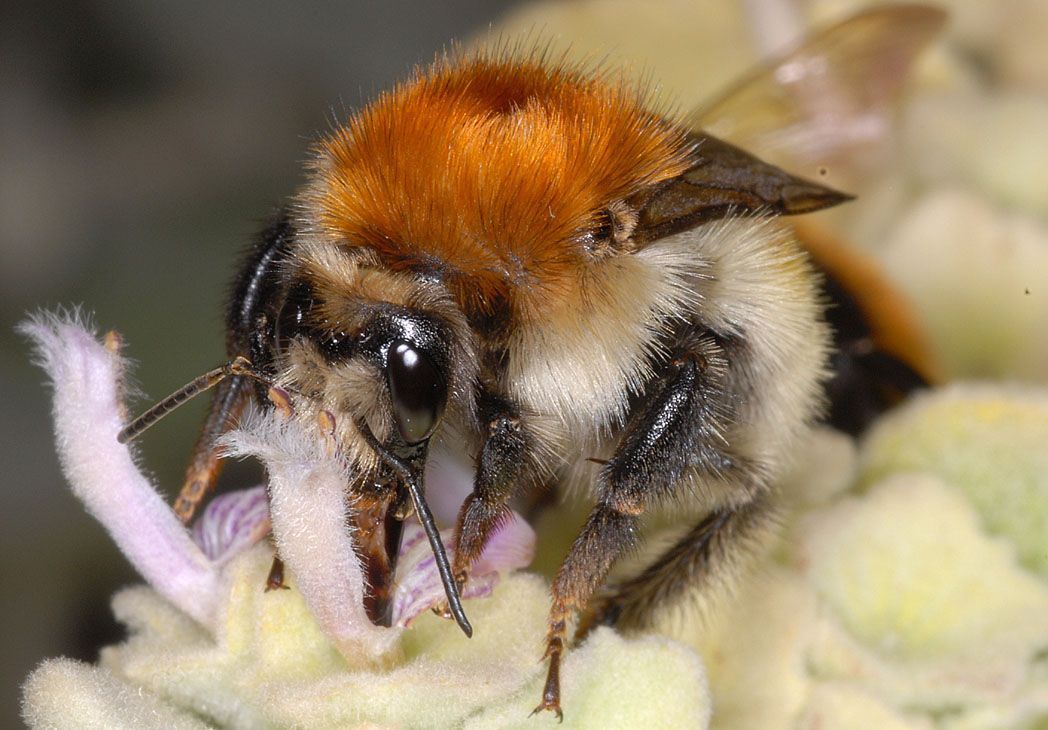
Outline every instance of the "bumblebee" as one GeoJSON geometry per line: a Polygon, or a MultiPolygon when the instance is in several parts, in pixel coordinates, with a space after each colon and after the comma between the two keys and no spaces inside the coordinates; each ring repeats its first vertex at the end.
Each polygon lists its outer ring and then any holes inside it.
{"type": "MultiPolygon", "coordinates": [[[[458,593],[490,535],[509,516],[509,500],[566,482],[584,482],[595,504],[554,579],[545,654],[550,666],[539,709],[560,713],[559,669],[574,616],[588,610],[587,624],[638,625],[658,606],[715,574],[722,559],[760,537],[769,523],[771,486],[828,400],[848,430],[857,430],[883,405],[879,396],[857,411],[848,405],[886,370],[898,375],[887,383],[901,393],[923,381],[915,366],[878,348],[863,309],[834,275],[821,276],[782,218],[844,203],[850,196],[775,167],[721,139],[647,109],[638,89],[615,78],[532,57],[480,53],[447,55],[372,102],[316,146],[305,185],[260,235],[236,278],[227,314],[229,364],[202,377],[128,425],[121,438],[132,439],[171,407],[208,386],[215,396],[174,509],[187,524],[215,483],[221,464],[216,442],[249,403],[268,408],[275,393],[292,394],[297,418],[329,418],[342,454],[352,466],[353,526],[369,586],[365,609],[374,623],[387,626],[402,523],[415,511],[426,528],[445,584],[449,613],[471,633],[458,593]],[[445,555],[424,498],[423,468],[436,440],[469,456],[476,464],[473,488],[457,515],[454,560],[445,555]],[[637,576],[597,596],[616,560],[636,547],[645,513],[678,501],[700,515],[680,539],[637,576]],[[829,299],[845,317],[832,334],[824,315],[829,299]]],[[[269,584],[283,583],[278,557],[269,584]]]]}

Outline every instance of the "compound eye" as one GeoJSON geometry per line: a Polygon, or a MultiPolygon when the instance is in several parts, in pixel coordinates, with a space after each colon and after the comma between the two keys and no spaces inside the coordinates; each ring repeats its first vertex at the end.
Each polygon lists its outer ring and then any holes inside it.
{"type": "Polygon", "coordinates": [[[427,354],[406,341],[395,341],[390,346],[387,365],[387,376],[395,420],[401,435],[406,443],[413,444],[426,440],[432,433],[439,421],[447,400],[447,383],[444,373],[427,354]]]}

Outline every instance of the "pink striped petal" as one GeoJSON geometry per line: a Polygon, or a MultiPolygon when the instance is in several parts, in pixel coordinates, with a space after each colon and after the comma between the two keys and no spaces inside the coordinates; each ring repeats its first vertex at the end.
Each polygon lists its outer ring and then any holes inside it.
{"type": "MultiPolygon", "coordinates": [[[[445,594],[429,544],[420,525],[415,520],[406,525],[397,570],[397,584],[393,602],[393,625],[406,627],[420,614],[445,601],[445,594]]],[[[499,573],[527,567],[533,558],[535,546],[535,533],[523,518],[512,512],[512,517],[494,533],[482,554],[475,563],[469,580],[462,592],[462,599],[470,599],[489,595],[498,581],[499,573]]],[[[452,529],[440,532],[449,554],[449,559],[453,559],[452,529]]]]}
{"type": "Polygon", "coordinates": [[[220,565],[265,537],[270,531],[269,505],[265,485],[219,495],[210,501],[203,513],[193,526],[192,531],[193,540],[211,560],[220,565]]]}

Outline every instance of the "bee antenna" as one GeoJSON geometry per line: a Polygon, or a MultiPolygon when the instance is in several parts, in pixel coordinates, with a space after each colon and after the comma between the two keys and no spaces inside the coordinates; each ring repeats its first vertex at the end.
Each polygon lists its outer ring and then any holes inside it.
{"type": "Polygon", "coordinates": [[[120,431],[117,437],[118,442],[122,444],[132,441],[165,416],[194,397],[214,387],[227,378],[232,377],[247,377],[272,386],[271,379],[255,370],[250,361],[241,355],[228,362],[199,376],[158,402],[127,425],[120,431]]]}
{"type": "Polygon", "coordinates": [[[406,487],[414,505],[415,511],[428,539],[448,602],[449,609],[457,624],[467,637],[472,637],[473,630],[462,606],[458,585],[454,578],[444,545],[432,515],[425,500],[423,491],[417,475],[422,472],[418,464],[421,460],[417,458],[425,453],[426,441],[416,447],[415,459],[403,459],[394,454],[377,440],[366,423],[358,421],[357,425],[359,430],[382,460],[396,473],[406,487]]]}

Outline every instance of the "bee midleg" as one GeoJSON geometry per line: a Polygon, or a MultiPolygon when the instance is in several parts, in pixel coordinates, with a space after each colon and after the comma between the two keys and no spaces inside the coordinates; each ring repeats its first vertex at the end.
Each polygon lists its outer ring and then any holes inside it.
{"type": "Polygon", "coordinates": [[[193,519],[200,504],[213,489],[223,465],[216,443],[223,434],[230,429],[246,404],[249,396],[249,385],[245,377],[234,376],[224,380],[217,385],[202,431],[196,442],[181,490],[174,504],[174,511],[184,524],[189,524],[193,519]]]}
{"type": "Polygon", "coordinates": [[[641,573],[617,586],[611,595],[602,601],[598,608],[584,618],[574,638],[580,642],[594,628],[601,625],[612,625],[622,628],[642,628],[649,624],[660,608],[671,606],[694,590],[708,590],[717,580],[726,580],[734,573],[730,564],[738,562],[735,556],[753,554],[757,549],[774,524],[774,512],[769,495],[762,491],[746,502],[715,510],[706,516],[641,573]]]}
{"type": "Polygon", "coordinates": [[[727,471],[743,461],[729,453],[722,436],[730,416],[725,391],[727,364],[722,347],[711,333],[698,333],[682,355],[666,364],[660,378],[650,388],[645,400],[631,416],[614,456],[602,469],[597,482],[597,502],[554,579],[545,653],[551,664],[539,709],[551,709],[559,714],[559,666],[572,616],[586,607],[594,592],[600,588],[615,561],[636,545],[640,515],[657,502],[674,494],[685,471],[698,464],[727,471]]]}
{"type": "Polygon", "coordinates": [[[471,565],[482,552],[493,530],[511,515],[506,503],[510,497],[535,481],[535,438],[517,407],[505,399],[491,394],[482,394],[478,403],[481,421],[487,425],[487,433],[478,458],[473,490],[463,503],[459,513],[455,532],[456,552],[453,564],[453,572],[460,585],[464,583],[471,565]]]}

